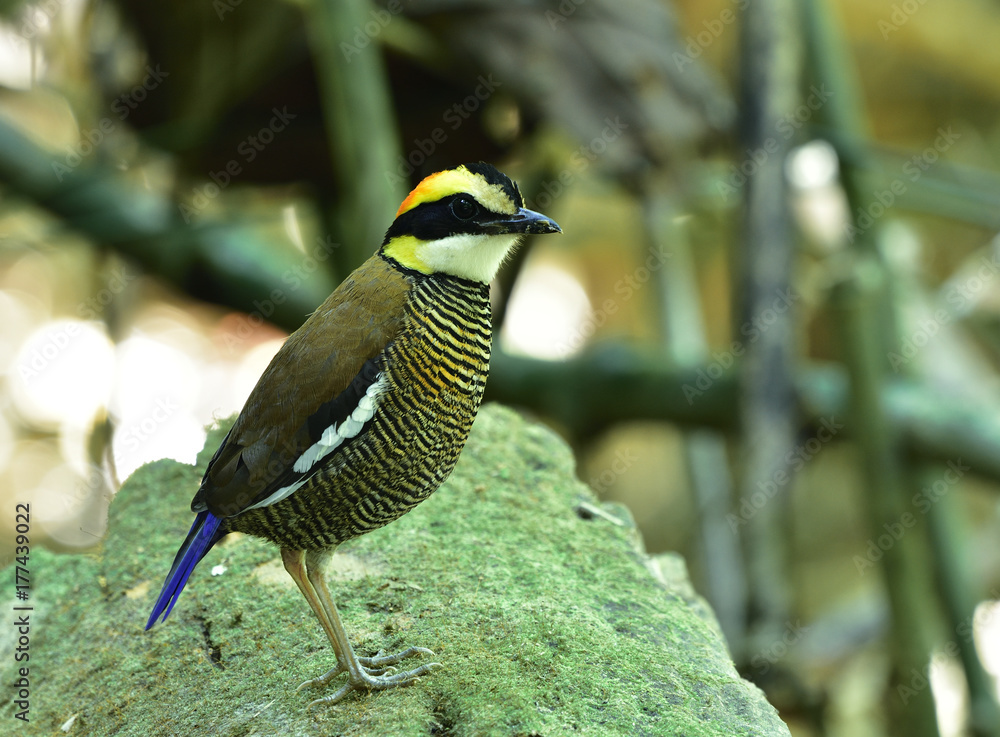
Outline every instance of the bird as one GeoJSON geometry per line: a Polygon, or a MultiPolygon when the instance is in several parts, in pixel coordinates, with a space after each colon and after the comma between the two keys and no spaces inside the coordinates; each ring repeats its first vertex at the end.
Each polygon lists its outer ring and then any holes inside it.
{"type": "Polygon", "coordinates": [[[359,657],[353,649],[326,582],[323,567],[338,545],[390,523],[433,493],[451,473],[466,442],[483,396],[491,352],[490,281],[524,235],[563,232],[551,218],[525,207],[517,184],[489,163],[469,163],[426,176],[403,200],[377,251],[342,282],[286,341],[271,360],[205,471],[190,508],[197,515],[174,560],[144,629],[166,620],[198,562],[227,534],[238,531],[276,543],[284,566],[319,621],[337,658],[335,667],[298,687],[321,688],[345,672],[347,682],[331,695],[313,700],[308,706],[337,703],[354,692],[369,692],[409,685],[441,663],[425,663],[409,671],[395,672],[395,664],[410,657],[434,655],[430,649],[412,646],[394,654],[359,657]]]}

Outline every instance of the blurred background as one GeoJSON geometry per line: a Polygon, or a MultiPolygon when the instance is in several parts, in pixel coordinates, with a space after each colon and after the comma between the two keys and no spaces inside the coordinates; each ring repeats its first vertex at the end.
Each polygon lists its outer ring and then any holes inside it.
{"type": "Polygon", "coordinates": [[[603,499],[628,506],[650,552],[681,551],[697,589],[712,603],[740,671],[763,688],[796,735],[997,735],[1000,662],[1000,237],[1000,4],[983,0],[872,2],[865,0],[478,0],[118,2],[0,0],[0,498],[3,551],[13,551],[14,504],[31,503],[33,542],[72,554],[98,551],[110,499],[140,465],[165,456],[192,464],[210,423],[237,411],[285,336],[378,244],[404,194],[425,174],[469,161],[490,160],[519,181],[528,204],[559,221],[566,235],[526,243],[493,288],[497,342],[487,398],[516,406],[561,432],[577,453],[580,477],[603,499]]]}

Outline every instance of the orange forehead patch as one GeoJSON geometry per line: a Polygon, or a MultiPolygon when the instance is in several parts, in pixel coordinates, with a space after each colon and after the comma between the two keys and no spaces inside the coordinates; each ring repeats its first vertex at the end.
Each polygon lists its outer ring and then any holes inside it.
{"type": "Polygon", "coordinates": [[[455,193],[469,190],[473,175],[462,167],[457,169],[442,171],[430,175],[423,179],[409,194],[404,200],[396,213],[396,217],[425,202],[432,202],[455,193]]]}

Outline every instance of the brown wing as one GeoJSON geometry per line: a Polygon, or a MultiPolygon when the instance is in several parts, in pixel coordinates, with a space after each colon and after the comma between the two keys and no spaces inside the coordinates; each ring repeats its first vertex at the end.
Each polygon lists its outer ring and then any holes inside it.
{"type": "Polygon", "coordinates": [[[350,389],[368,361],[378,356],[397,334],[401,326],[412,281],[376,254],[349,276],[284,344],[262,375],[226,439],[209,464],[201,486],[191,505],[195,512],[206,508],[217,517],[234,516],[282,486],[298,456],[318,439],[310,436],[308,419],[350,389]]]}

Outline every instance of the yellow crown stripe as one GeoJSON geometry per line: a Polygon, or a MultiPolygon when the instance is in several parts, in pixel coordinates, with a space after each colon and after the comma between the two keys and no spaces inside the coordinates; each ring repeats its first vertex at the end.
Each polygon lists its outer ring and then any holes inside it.
{"type": "Polygon", "coordinates": [[[460,192],[468,191],[474,176],[463,166],[456,169],[439,172],[428,176],[420,182],[404,200],[396,213],[396,217],[425,202],[432,202],[453,194],[460,192]]]}

